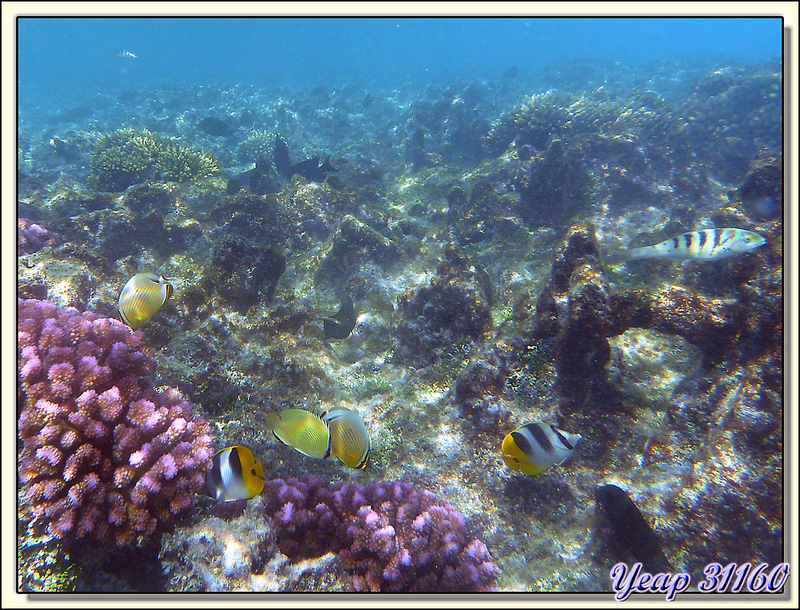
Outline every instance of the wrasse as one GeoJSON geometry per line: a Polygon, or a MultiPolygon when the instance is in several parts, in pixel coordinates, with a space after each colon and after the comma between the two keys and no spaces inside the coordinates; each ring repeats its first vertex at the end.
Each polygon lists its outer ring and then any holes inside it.
{"type": "Polygon", "coordinates": [[[766,243],[766,239],[760,235],[751,231],[735,228],[718,228],[687,232],[673,237],[655,245],[631,249],[626,255],[625,259],[661,258],[677,260],[719,260],[750,251],[762,246],[766,243]]]}
{"type": "Polygon", "coordinates": [[[113,54],[114,57],[124,59],[135,59],[139,57],[137,55],[127,50],[121,50],[114,53],[113,54]]]}

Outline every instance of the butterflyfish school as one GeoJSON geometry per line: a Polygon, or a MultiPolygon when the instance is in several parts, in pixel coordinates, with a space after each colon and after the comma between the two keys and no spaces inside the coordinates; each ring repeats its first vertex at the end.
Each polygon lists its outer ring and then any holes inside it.
{"type": "Polygon", "coordinates": [[[130,327],[135,330],[141,327],[150,320],[153,316],[173,294],[173,287],[164,277],[151,273],[137,273],[124,286],[120,294],[118,307],[122,320],[130,327]]]}
{"type": "Polygon", "coordinates": [[[212,467],[207,477],[207,484],[210,495],[218,501],[228,502],[237,500],[248,499],[260,493],[264,486],[264,476],[261,461],[257,460],[250,449],[241,445],[237,445],[220,450],[214,455],[212,467]]]}
{"type": "Polygon", "coordinates": [[[300,409],[288,409],[279,413],[270,413],[267,417],[267,425],[279,441],[294,448],[299,452],[314,458],[322,459],[328,456],[330,440],[328,427],[319,417],[307,411],[300,409]]]}
{"type": "Polygon", "coordinates": [[[631,249],[626,255],[626,259],[657,258],[679,260],[719,260],[750,251],[762,246],[766,243],[766,239],[760,235],[751,231],[735,228],[719,228],[687,232],[673,237],[655,245],[631,249]]]}
{"type": "Polygon", "coordinates": [[[361,469],[366,466],[371,447],[370,437],[363,421],[357,413],[343,408],[332,410],[323,416],[323,421],[328,425],[330,436],[330,454],[337,457],[346,465],[352,468],[361,469]]]}
{"type": "Polygon", "coordinates": [[[530,475],[537,475],[556,465],[563,463],[572,453],[581,435],[563,431],[550,424],[538,423],[529,423],[514,430],[505,437],[502,443],[502,456],[505,463],[508,467],[515,471],[530,475]]]}

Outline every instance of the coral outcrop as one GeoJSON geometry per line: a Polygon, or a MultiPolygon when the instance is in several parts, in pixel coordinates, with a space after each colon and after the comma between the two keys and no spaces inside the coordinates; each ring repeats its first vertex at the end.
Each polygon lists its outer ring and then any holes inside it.
{"type": "Polygon", "coordinates": [[[406,366],[425,367],[441,358],[445,349],[462,349],[469,351],[474,343],[480,342],[492,326],[490,309],[492,296],[491,284],[485,271],[465,259],[451,243],[445,247],[445,258],[438,267],[436,277],[427,285],[412,291],[408,291],[398,297],[398,306],[401,316],[396,332],[395,354],[406,366]]]}
{"type": "Polygon", "coordinates": [[[18,218],[17,243],[17,249],[18,255],[33,253],[48,245],[53,246],[57,244],[58,240],[55,234],[48,229],[26,218],[18,218]]]}
{"type": "Polygon", "coordinates": [[[21,446],[18,475],[24,491],[24,504],[31,506],[35,521],[59,539],[89,538],[128,546],[170,526],[195,503],[195,494],[203,490],[204,474],[211,464],[212,448],[207,422],[194,416],[191,407],[177,390],[155,391],[144,378],[155,371],[156,360],[137,334],[119,321],[90,312],[82,313],[73,308],[58,308],[47,300],[18,300],[18,423],[21,446]]]}
{"type": "Polygon", "coordinates": [[[319,556],[331,551],[338,553],[346,569],[353,571],[353,586],[356,590],[375,591],[477,591],[493,589],[499,571],[484,544],[476,539],[469,540],[463,517],[449,503],[437,501],[431,492],[398,482],[381,482],[363,486],[357,483],[331,484],[321,477],[308,476],[301,478],[267,480],[262,495],[282,552],[294,560],[319,556]]]}
{"type": "Polygon", "coordinates": [[[229,235],[220,240],[213,250],[210,276],[220,295],[240,312],[244,313],[256,302],[260,290],[265,290],[267,302],[271,299],[278,281],[285,268],[285,258],[272,248],[253,245],[246,239],[233,235],[229,235]]]}

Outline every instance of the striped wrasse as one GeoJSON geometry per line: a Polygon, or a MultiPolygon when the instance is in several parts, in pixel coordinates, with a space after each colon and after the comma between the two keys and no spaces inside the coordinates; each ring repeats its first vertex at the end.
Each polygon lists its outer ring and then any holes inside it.
{"type": "Polygon", "coordinates": [[[627,254],[627,259],[662,258],[677,260],[719,260],[756,249],[766,243],[766,239],[760,235],[751,231],[735,228],[717,228],[688,232],[678,235],[655,245],[631,249],[627,254]]]}

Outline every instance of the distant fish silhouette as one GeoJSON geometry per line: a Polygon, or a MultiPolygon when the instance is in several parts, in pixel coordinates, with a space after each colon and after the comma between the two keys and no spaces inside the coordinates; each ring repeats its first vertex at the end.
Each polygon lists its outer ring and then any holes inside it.
{"type": "Polygon", "coordinates": [[[257,195],[262,195],[276,191],[278,187],[274,184],[271,174],[271,165],[268,159],[262,157],[257,160],[255,167],[247,171],[231,176],[228,180],[227,191],[230,195],[237,193],[243,188],[249,189],[250,192],[257,195]]]}
{"type": "Polygon", "coordinates": [[[287,180],[296,174],[300,175],[310,182],[320,182],[324,181],[327,173],[338,171],[331,165],[329,156],[324,158],[320,156],[304,160],[294,164],[290,164],[288,150],[288,146],[281,136],[276,134],[273,149],[273,162],[278,174],[287,180]]]}
{"type": "Polygon", "coordinates": [[[332,339],[344,339],[348,337],[355,326],[356,320],[356,314],[353,302],[349,296],[344,296],[339,310],[332,318],[323,317],[324,335],[325,340],[332,339]]]}
{"type": "Polygon", "coordinates": [[[279,134],[276,134],[273,146],[273,163],[279,175],[287,178],[290,177],[289,170],[291,164],[289,156],[288,147],[285,141],[279,134]]]}
{"type": "Polygon", "coordinates": [[[519,66],[515,65],[501,75],[505,78],[509,80],[513,79],[518,75],[519,71],[518,67],[519,66]]]}
{"type": "Polygon", "coordinates": [[[121,50],[113,53],[114,57],[122,59],[137,59],[138,57],[137,55],[127,50],[121,50]]]}
{"type": "Polygon", "coordinates": [[[362,101],[362,105],[365,109],[366,108],[374,101],[374,97],[369,93],[366,93],[366,94],[362,101]]]}
{"type": "Polygon", "coordinates": [[[302,176],[309,181],[316,182],[320,182],[324,181],[327,173],[338,171],[331,165],[329,155],[323,159],[322,157],[315,157],[294,164],[289,167],[288,173],[288,177],[298,174],[302,176]]]}
{"type": "Polygon", "coordinates": [[[214,136],[229,136],[233,134],[235,130],[234,126],[225,120],[213,117],[207,117],[197,122],[197,127],[207,134],[214,136]]]}

